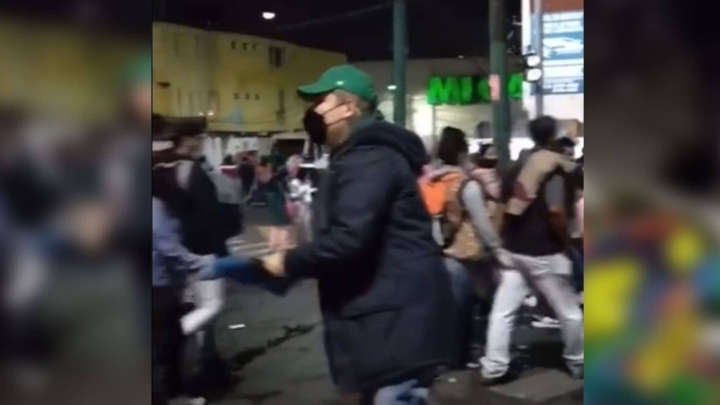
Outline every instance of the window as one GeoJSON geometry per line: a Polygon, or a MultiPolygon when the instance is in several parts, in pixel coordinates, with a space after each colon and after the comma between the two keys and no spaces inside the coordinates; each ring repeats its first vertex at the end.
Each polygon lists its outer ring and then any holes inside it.
{"type": "Polygon", "coordinates": [[[250,95],[251,94],[247,93],[245,95],[245,100],[250,100],[250,95]]]}
{"type": "Polygon", "coordinates": [[[282,67],[284,64],[284,49],[279,47],[270,46],[268,49],[269,51],[269,62],[271,66],[278,67],[282,67]]]}
{"type": "Polygon", "coordinates": [[[258,93],[256,93],[255,96],[255,100],[260,100],[260,97],[258,93]]]}
{"type": "Polygon", "coordinates": [[[243,50],[247,50],[248,48],[248,43],[243,43],[243,50]]]}
{"type": "Polygon", "coordinates": [[[255,50],[253,51],[257,50],[257,44],[253,44],[252,46],[252,50],[255,50]]]}
{"type": "Polygon", "coordinates": [[[236,49],[236,41],[232,41],[231,44],[231,49],[234,50],[236,49]]]}
{"type": "Polygon", "coordinates": [[[237,93],[234,93],[234,98],[235,100],[239,100],[240,96],[239,98],[239,93],[235,92],[237,93]]]}

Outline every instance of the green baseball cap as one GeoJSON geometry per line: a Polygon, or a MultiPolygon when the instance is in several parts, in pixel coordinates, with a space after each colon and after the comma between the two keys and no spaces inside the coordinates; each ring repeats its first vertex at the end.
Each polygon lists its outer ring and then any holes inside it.
{"type": "Polygon", "coordinates": [[[152,55],[150,52],[146,52],[131,62],[123,72],[120,80],[123,86],[149,85],[152,83],[152,55]]]}
{"type": "Polygon", "coordinates": [[[305,100],[336,90],[343,90],[358,97],[363,100],[369,103],[374,110],[377,104],[377,99],[372,78],[368,74],[357,68],[351,65],[340,65],[331,68],[324,72],[316,82],[311,84],[298,87],[298,95],[305,100]]]}

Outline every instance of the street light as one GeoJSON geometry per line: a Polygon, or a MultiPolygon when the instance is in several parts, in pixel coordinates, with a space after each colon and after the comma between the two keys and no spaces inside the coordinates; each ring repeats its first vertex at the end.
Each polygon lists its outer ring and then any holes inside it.
{"type": "Polygon", "coordinates": [[[534,69],[530,69],[526,70],[525,75],[525,81],[529,82],[534,83],[540,80],[542,76],[542,70],[538,68],[532,68],[534,69]]]}
{"type": "Polygon", "coordinates": [[[387,86],[387,88],[389,91],[393,91],[395,90],[397,86],[393,84],[391,84],[387,86]]]}
{"type": "Polygon", "coordinates": [[[525,66],[524,77],[525,81],[533,83],[539,81],[542,77],[543,72],[541,66],[542,61],[541,57],[537,54],[533,53],[529,53],[524,56],[524,62],[525,66]]]}
{"type": "Polygon", "coordinates": [[[541,62],[541,59],[539,55],[535,54],[530,54],[526,56],[526,62],[527,66],[532,67],[534,68],[539,66],[541,62]]]}
{"type": "Polygon", "coordinates": [[[273,12],[264,12],[263,11],[262,16],[265,20],[271,20],[275,18],[276,14],[273,12]]]}

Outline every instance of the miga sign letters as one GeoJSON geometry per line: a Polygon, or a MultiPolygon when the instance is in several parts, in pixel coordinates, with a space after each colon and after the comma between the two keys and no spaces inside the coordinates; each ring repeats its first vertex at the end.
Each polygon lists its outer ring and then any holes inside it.
{"type": "MultiPolygon", "coordinates": [[[[464,105],[484,103],[491,103],[491,94],[489,78],[486,76],[431,76],[428,82],[427,91],[427,102],[431,105],[464,105]]],[[[523,75],[520,73],[510,74],[507,86],[507,91],[510,99],[521,99],[523,91],[523,75]]]]}

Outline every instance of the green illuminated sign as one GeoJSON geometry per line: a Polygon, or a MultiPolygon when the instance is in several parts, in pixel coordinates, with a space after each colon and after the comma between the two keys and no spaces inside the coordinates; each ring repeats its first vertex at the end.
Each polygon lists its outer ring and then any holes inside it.
{"type": "MultiPolygon", "coordinates": [[[[491,103],[491,94],[488,76],[432,76],[429,80],[427,88],[427,102],[431,105],[465,105],[483,103],[491,103]]],[[[522,99],[522,92],[523,76],[520,72],[510,75],[507,85],[507,89],[510,99],[522,99]]]]}

